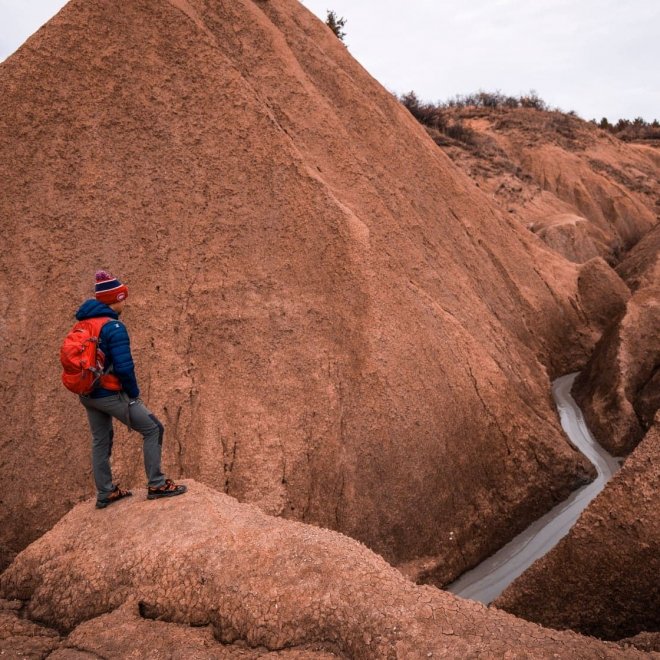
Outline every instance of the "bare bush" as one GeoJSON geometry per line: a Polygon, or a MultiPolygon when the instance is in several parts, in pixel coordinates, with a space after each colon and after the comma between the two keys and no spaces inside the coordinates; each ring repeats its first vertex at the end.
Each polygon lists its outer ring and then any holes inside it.
{"type": "Polygon", "coordinates": [[[338,17],[335,11],[331,10],[327,10],[327,15],[325,23],[343,43],[346,33],[343,29],[346,23],[347,23],[347,19],[343,17],[338,17]]]}
{"type": "MultiPolygon", "coordinates": [[[[420,123],[440,132],[448,137],[467,144],[475,144],[475,132],[451,114],[451,110],[470,109],[506,110],[524,108],[555,114],[548,126],[567,139],[575,139],[575,131],[578,125],[569,120],[581,121],[576,111],[565,112],[558,108],[551,108],[534,90],[519,96],[506,95],[499,91],[491,92],[480,90],[475,93],[455,96],[445,101],[434,103],[422,102],[412,90],[399,99],[420,123]]],[[[605,116],[598,123],[594,118],[591,123],[625,141],[646,140],[660,140],[660,122],[656,119],[652,122],[646,122],[641,116],[632,120],[620,119],[613,125],[605,116]]]]}
{"type": "Polygon", "coordinates": [[[651,122],[645,121],[642,117],[638,117],[633,120],[622,118],[618,120],[615,124],[610,123],[605,116],[597,123],[595,119],[591,122],[622,140],[627,141],[650,140],[660,140],[660,123],[656,118],[651,122]]]}

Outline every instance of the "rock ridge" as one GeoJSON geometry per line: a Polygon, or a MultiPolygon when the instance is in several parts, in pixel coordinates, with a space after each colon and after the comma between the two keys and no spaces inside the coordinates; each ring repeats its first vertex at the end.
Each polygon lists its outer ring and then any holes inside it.
{"type": "MultiPolygon", "coordinates": [[[[187,481],[190,490],[185,496],[157,502],[144,500],[144,491],[101,512],[95,509],[91,500],[78,505],[49,532],[23,551],[0,577],[0,597],[21,600],[29,618],[60,629],[72,643],[85,638],[80,648],[107,648],[111,641],[96,617],[107,617],[122,629],[142,629],[151,636],[159,625],[166,636],[184,634],[171,625],[210,626],[216,641],[226,644],[244,643],[274,651],[322,643],[333,645],[337,652],[353,658],[469,657],[491,657],[508,653],[526,657],[553,657],[557,654],[592,658],[639,657],[635,652],[570,633],[552,631],[430,587],[414,585],[365,546],[341,534],[292,521],[274,518],[194,481],[187,481]],[[142,616],[160,623],[139,622],[138,609],[142,616]]],[[[211,639],[201,632],[194,643],[212,645],[211,639]]],[[[303,657],[334,657],[331,650],[303,657]]]]}

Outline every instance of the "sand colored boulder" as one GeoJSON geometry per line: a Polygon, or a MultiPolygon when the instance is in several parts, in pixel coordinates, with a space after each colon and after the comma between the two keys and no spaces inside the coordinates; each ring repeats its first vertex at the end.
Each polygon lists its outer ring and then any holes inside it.
{"type": "MultiPolygon", "coordinates": [[[[118,273],[131,290],[126,314],[144,398],[165,425],[164,467],[170,477],[191,476],[273,513],[343,531],[397,562],[425,556],[441,557],[439,580],[446,583],[498,547],[592,475],[589,465],[564,440],[550,398],[549,377],[583,365],[599,333],[593,301],[588,315],[578,303],[578,268],[546,249],[532,234],[501,212],[438,148],[398,101],[375,82],[322,23],[295,0],[216,2],[201,0],[109,2],[74,0],[0,67],[0,177],[4,184],[0,204],[7,245],[0,258],[1,335],[0,384],[5,431],[0,439],[0,480],[21,485],[7,491],[0,514],[0,542],[14,552],[26,546],[92,490],[89,466],[89,433],[82,407],[59,383],[58,349],[78,303],[88,295],[92,271],[100,265],[118,273]],[[99,232],[73,255],[70,245],[99,232]]],[[[138,437],[117,429],[113,455],[116,479],[126,487],[145,483],[138,437]]]]}
{"type": "MultiPolygon", "coordinates": [[[[90,500],[77,506],[50,531],[20,554],[0,579],[0,592],[4,597],[24,599],[26,615],[65,630],[75,629],[68,639],[95,652],[112,649],[112,642],[96,617],[111,616],[121,630],[144,631],[146,640],[167,623],[211,627],[216,640],[225,643],[242,642],[274,651],[324,643],[345,656],[354,658],[489,657],[513,654],[518,657],[624,657],[622,649],[571,633],[550,631],[474,602],[464,601],[434,588],[414,585],[365,546],[336,532],[273,517],[190,480],[188,495],[163,501],[146,501],[143,492],[99,513],[90,500]],[[136,606],[142,617],[159,620],[160,624],[138,621],[136,606]],[[124,606],[120,615],[105,614],[124,606]]],[[[207,631],[185,631],[181,626],[163,631],[167,639],[195,638],[195,645],[210,643],[207,631]]]]}
{"type": "Polygon", "coordinates": [[[588,507],[566,537],[547,555],[538,561],[520,577],[495,601],[495,605],[523,617],[553,628],[568,628],[607,639],[618,639],[635,635],[642,631],[659,632],[660,621],[660,516],[660,414],[642,442],[626,460],[622,468],[588,507]]]}

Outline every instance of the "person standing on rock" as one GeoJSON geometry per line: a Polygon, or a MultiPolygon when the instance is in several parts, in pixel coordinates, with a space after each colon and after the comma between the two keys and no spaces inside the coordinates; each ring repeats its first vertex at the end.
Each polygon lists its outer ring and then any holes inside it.
{"type": "Polygon", "coordinates": [[[98,271],[96,275],[95,298],[85,301],[77,311],[76,318],[79,322],[99,318],[98,349],[105,356],[104,372],[91,393],[79,397],[86,410],[92,435],[92,464],[97,493],[96,508],[103,508],[133,493],[113,484],[110,462],[113,440],[113,418],[118,419],[129,428],[143,434],[144,465],[148,480],[147,499],[154,499],[179,495],[186,493],[187,487],[166,479],[161,470],[161,456],[164,428],[160,421],[151,413],[141,400],[133,363],[128,332],[119,318],[126,304],[129,289],[115,277],[105,271],[98,271]]]}

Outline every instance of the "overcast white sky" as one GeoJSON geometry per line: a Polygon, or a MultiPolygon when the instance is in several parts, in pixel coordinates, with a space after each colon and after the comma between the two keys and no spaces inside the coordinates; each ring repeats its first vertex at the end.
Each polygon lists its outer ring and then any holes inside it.
{"type": "MultiPolygon", "coordinates": [[[[435,101],[483,89],[518,94],[534,89],[550,105],[577,112],[586,119],[606,116],[611,120],[641,116],[648,121],[660,117],[660,0],[472,0],[468,3],[458,0],[303,0],[303,4],[324,20],[328,8],[347,18],[346,31],[349,50],[376,79],[393,92],[402,93],[413,90],[423,99],[435,101]]],[[[64,0],[0,0],[0,61],[6,57],[65,4],[64,0]]]]}

